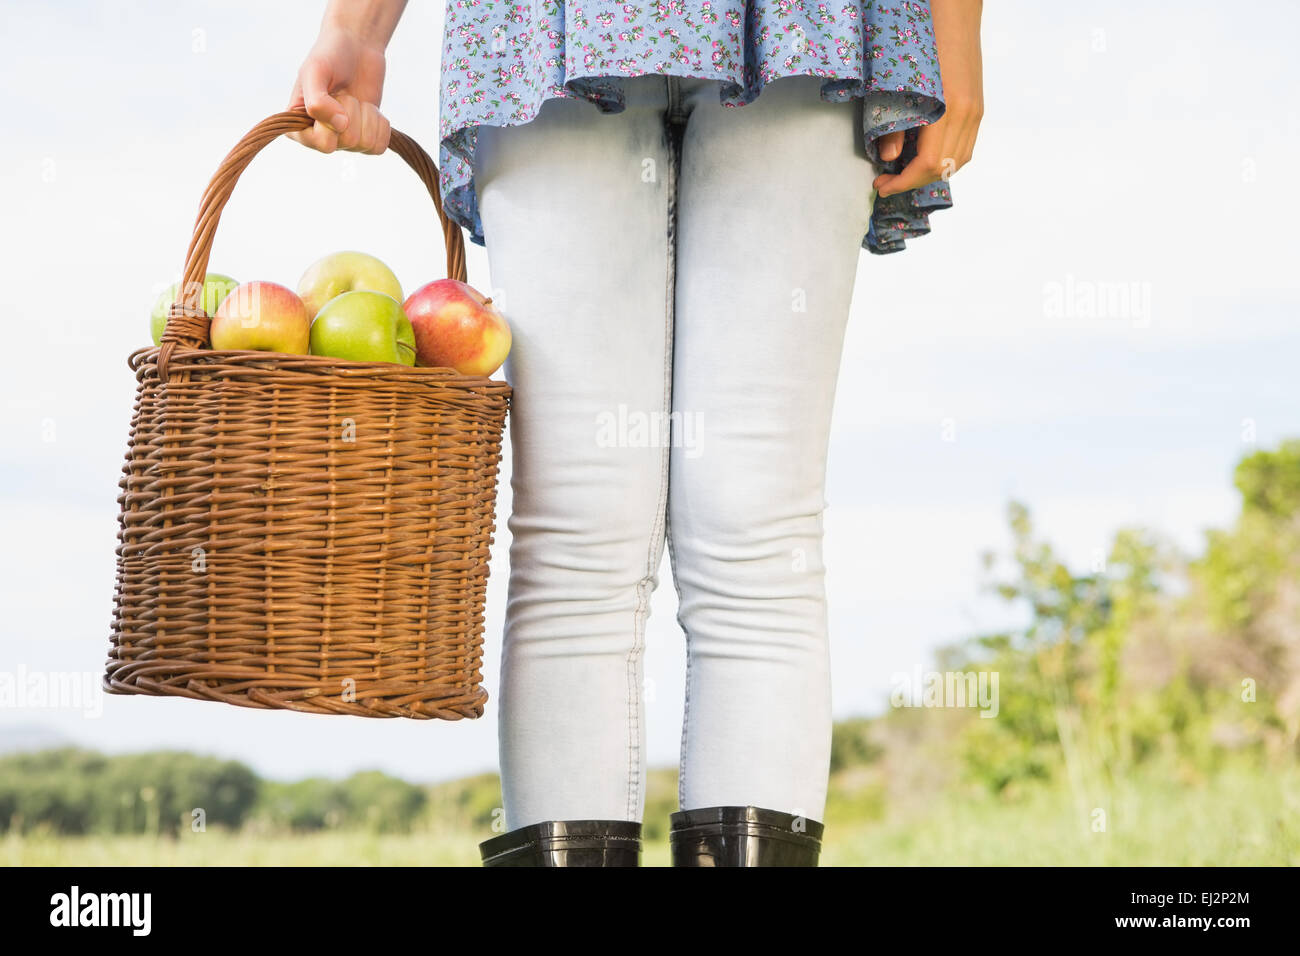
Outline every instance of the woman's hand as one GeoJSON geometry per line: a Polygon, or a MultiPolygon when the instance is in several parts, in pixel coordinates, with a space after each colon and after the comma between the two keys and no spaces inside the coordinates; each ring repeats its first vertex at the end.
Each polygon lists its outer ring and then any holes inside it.
{"type": "MultiPolygon", "coordinates": [[[[947,180],[971,159],[983,110],[982,64],[979,29],[983,0],[930,0],[946,110],[937,122],[918,129],[916,156],[898,174],[881,174],[872,183],[879,197],[884,197],[907,191],[938,180],[947,180]]],[[[880,138],[879,153],[882,160],[891,161],[900,157],[904,141],[904,131],[897,131],[880,138]]]]}
{"type": "Polygon", "coordinates": [[[326,11],[318,39],[301,66],[290,98],[289,109],[304,107],[315,122],[311,128],[290,135],[292,139],[328,154],[338,149],[378,154],[388,149],[391,125],[379,110],[386,68],[385,51],[407,0],[332,0],[326,11]]]}

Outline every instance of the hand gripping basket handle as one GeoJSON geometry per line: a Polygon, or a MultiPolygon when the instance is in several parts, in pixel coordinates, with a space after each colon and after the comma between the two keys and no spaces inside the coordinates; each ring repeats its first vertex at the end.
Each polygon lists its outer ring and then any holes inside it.
{"type": "MultiPolygon", "coordinates": [[[[255,156],[267,145],[280,136],[308,128],[315,122],[303,109],[295,109],[270,116],[252,128],[226,156],[212,178],[203,196],[186,256],[180,298],[171,308],[162,339],[158,362],[158,375],[165,380],[171,354],[177,346],[198,348],[207,343],[211,317],[201,309],[201,297],[212,245],[221,213],[232,194],[239,177],[255,156]]],[[[447,276],[462,281],[466,279],[465,249],[461,227],[445,213],[440,194],[437,168],[427,153],[410,137],[394,129],[391,133],[390,149],[401,157],[423,181],[432,199],[443,229],[447,276]]]]}

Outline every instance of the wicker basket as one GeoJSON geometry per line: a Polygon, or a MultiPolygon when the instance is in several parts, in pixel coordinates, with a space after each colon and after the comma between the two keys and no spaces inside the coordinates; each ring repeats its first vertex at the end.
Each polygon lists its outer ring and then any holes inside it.
{"type": "MultiPolygon", "coordinates": [[[[312,123],[301,110],[272,116],[252,129],[221,163],[203,198],[184,267],[181,300],[172,306],[161,348],[140,349],[128,358],[139,383],[122,477],[115,609],[105,687],[110,693],[178,696],[250,707],[365,716],[456,719],[481,716],[487,696],[481,685],[483,612],[502,437],[510,391],[504,382],[461,375],[451,370],[206,348],[210,317],[200,309],[200,291],[216,226],[240,174],[265,144],[312,123]]],[[[462,231],[442,210],[434,162],[413,140],[394,130],[390,147],[422,178],[442,222],[449,277],[466,279],[462,231]]]]}

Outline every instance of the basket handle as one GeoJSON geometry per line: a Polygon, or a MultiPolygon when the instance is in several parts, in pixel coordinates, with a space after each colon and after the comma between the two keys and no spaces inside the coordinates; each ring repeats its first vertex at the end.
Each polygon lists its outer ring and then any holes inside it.
{"type": "MultiPolygon", "coordinates": [[[[158,362],[158,375],[165,380],[171,354],[176,347],[199,348],[208,341],[211,317],[201,309],[201,296],[217,225],[239,177],[255,156],[277,137],[311,127],[315,121],[301,108],[275,114],[255,125],[225,157],[212,178],[203,196],[186,256],[179,299],[171,307],[162,338],[158,362]]],[[[428,154],[411,138],[395,129],[391,133],[390,148],[400,156],[423,181],[434,203],[443,230],[447,277],[466,281],[465,249],[461,228],[444,210],[440,194],[437,168],[428,154]]]]}

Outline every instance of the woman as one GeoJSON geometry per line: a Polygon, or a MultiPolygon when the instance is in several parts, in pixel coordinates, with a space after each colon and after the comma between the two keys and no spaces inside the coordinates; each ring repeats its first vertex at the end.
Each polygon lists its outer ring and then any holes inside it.
{"type": "MultiPolygon", "coordinates": [[[[599,0],[526,6],[459,0],[448,4],[443,54],[440,168],[446,209],[488,250],[493,294],[515,331],[505,375],[514,389],[512,545],[500,692],[500,755],[506,831],[481,845],[485,865],[638,865],[645,772],[642,652],[645,621],[664,546],[668,548],[689,653],[678,800],[670,835],[674,866],[817,865],[828,782],[831,722],[822,544],[823,491],[831,410],[859,251],[894,252],[928,229],[928,210],[950,206],[946,179],[970,159],[982,109],[978,0],[774,2],[632,5],[599,0]]],[[[383,152],[390,129],[379,109],[386,54],[405,0],[331,0],[317,42],[302,66],[290,101],[317,121],[296,138],[312,148],[383,152]]]]}

